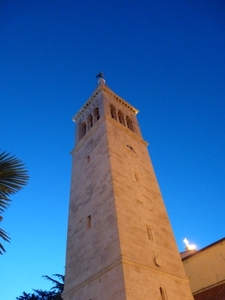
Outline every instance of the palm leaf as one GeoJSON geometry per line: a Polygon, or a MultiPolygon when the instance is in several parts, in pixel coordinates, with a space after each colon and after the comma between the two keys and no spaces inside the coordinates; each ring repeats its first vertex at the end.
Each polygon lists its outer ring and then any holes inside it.
{"type": "MultiPolygon", "coordinates": [[[[0,237],[5,241],[10,242],[10,239],[6,232],[0,228],[0,237]]],[[[5,251],[6,253],[6,251],[3,245],[0,243],[0,252],[1,256],[5,251]]]]}
{"type": "MultiPolygon", "coordinates": [[[[29,177],[27,171],[24,167],[24,165],[21,160],[11,155],[10,153],[2,152],[0,155],[0,214],[2,214],[9,205],[11,200],[9,198],[10,195],[15,193],[19,191],[27,182],[29,177]]],[[[0,238],[9,243],[10,239],[7,234],[4,230],[0,229],[0,238]]],[[[0,244],[0,254],[4,254],[5,250],[2,244],[0,244]]],[[[2,216],[0,216],[0,221],[2,221],[2,216]]]]}
{"type": "Polygon", "coordinates": [[[1,238],[4,238],[2,239],[8,242],[10,242],[10,239],[6,232],[0,228],[0,234],[1,238]]]}
{"type": "Polygon", "coordinates": [[[4,153],[0,153],[0,198],[6,200],[8,200],[8,196],[17,192],[26,184],[29,177],[27,172],[25,168],[24,170],[24,165],[21,160],[16,158],[16,157],[10,155],[10,153],[2,152],[4,153]]]}

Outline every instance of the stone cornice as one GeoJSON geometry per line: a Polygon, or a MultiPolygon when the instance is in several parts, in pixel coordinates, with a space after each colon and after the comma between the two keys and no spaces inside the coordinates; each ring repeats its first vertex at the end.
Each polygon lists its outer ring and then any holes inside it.
{"type": "Polygon", "coordinates": [[[108,95],[121,105],[132,112],[132,113],[137,114],[138,112],[138,110],[136,109],[131,105],[111,90],[110,88],[103,84],[102,84],[98,86],[93,93],[85,103],[82,107],[76,114],[73,118],[72,120],[75,122],[77,122],[87,111],[95,102],[100,92],[106,93],[108,95]]]}
{"type": "Polygon", "coordinates": [[[76,114],[72,119],[74,122],[77,122],[86,112],[94,103],[97,98],[96,98],[101,91],[101,87],[99,86],[93,93],[91,96],[85,103],[82,107],[76,114]]]}
{"type": "Polygon", "coordinates": [[[106,86],[102,86],[102,90],[105,92],[117,102],[123,106],[127,109],[131,111],[135,114],[137,114],[139,111],[123,99],[120,97],[109,88],[106,86]]]}
{"type": "Polygon", "coordinates": [[[77,291],[86,285],[97,279],[101,276],[105,274],[114,268],[120,265],[122,266],[124,265],[128,265],[151,271],[152,272],[156,273],[160,273],[161,275],[165,275],[170,277],[182,279],[184,281],[188,283],[190,281],[188,277],[179,276],[175,274],[171,273],[168,272],[158,268],[141,264],[138,262],[133,261],[121,255],[118,259],[113,262],[107,267],[99,271],[99,272],[92,276],[88,278],[73,288],[69,291],[67,291],[62,295],[69,295],[76,292],[77,291]]]}

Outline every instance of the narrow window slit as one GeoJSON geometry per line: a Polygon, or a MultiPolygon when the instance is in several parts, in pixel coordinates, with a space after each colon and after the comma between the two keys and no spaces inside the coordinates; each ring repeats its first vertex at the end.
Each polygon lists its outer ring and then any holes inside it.
{"type": "Polygon", "coordinates": [[[135,178],[136,182],[137,182],[141,181],[139,179],[138,173],[134,173],[135,178]]]}
{"type": "Polygon", "coordinates": [[[148,226],[146,226],[148,238],[149,240],[153,240],[153,237],[151,228],[148,226]]]}
{"type": "Polygon", "coordinates": [[[90,229],[91,227],[91,216],[90,214],[87,218],[87,229],[90,229]]]}
{"type": "Polygon", "coordinates": [[[162,287],[159,288],[161,297],[162,300],[167,300],[166,293],[165,294],[165,289],[162,287]]]}

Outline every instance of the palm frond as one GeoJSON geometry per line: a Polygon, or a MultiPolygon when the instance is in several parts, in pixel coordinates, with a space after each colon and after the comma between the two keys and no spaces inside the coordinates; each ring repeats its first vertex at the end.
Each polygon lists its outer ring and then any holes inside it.
{"type": "Polygon", "coordinates": [[[1,256],[5,251],[6,253],[6,251],[2,244],[0,242],[0,252],[1,256]]]}
{"type": "Polygon", "coordinates": [[[8,242],[10,242],[10,239],[8,235],[5,231],[0,228],[0,237],[4,240],[8,242]]]}
{"type": "Polygon", "coordinates": [[[0,196],[0,213],[4,212],[7,207],[9,206],[9,202],[11,201],[9,198],[3,197],[0,196]]]}
{"type": "MultiPolygon", "coordinates": [[[[5,241],[10,242],[10,239],[6,232],[0,228],[0,237],[5,241]]],[[[0,243],[0,255],[2,255],[5,251],[6,253],[6,251],[3,245],[0,243]]]]}
{"type": "Polygon", "coordinates": [[[7,196],[11,194],[13,194],[19,191],[26,184],[29,177],[26,169],[24,169],[24,165],[22,161],[14,156],[10,156],[12,155],[9,153],[4,152],[0,153],[0,192],[3,196],[7,196]]]}
{"type": "MultiPolygon", "coordinates": [[[[24,165],[21,160],[10,154],[11,153],[1,152],[0,155],[0,214],[2,214],[9,205],[11,200],[9,198],[10,195],[15,193],[19,191],[25,185],[26,185],[29,178],[27,170],[24,167],[24,165]]],[[[10,239],[7,234],[4,230],[0,229],[0,238],[9,243],[10,239]]],[[[5,250],[2,244],[0,244],[0,254],[4,254],[5,250]]],[[[0,221],[2,221],[2,217],[0,215],[0,221]]]]}

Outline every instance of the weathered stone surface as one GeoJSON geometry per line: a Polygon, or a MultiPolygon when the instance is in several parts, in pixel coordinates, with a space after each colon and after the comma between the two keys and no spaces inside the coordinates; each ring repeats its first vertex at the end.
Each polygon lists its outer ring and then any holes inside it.
{"type": "Polygon", "coordinates": [[[165,299],[189,300],[193,299],[176,244],[164,204],[147,149],[147,144],[142,138],[136,116],[137,110],[114,93],[107,87],[103,85],[98,87],[88,101],[75,117],[77,123],[76,146],[72,152],[73,160],[67,247],[65,289],[62,297],[66,300],[102,300],[165,299]],[[84,128],[91,119],[90,115],[97,106],[100,117],[89,129],[85,135],[80,127],[84,128]],[[117,116],[117,120],[112,117],[117,116]]]}

